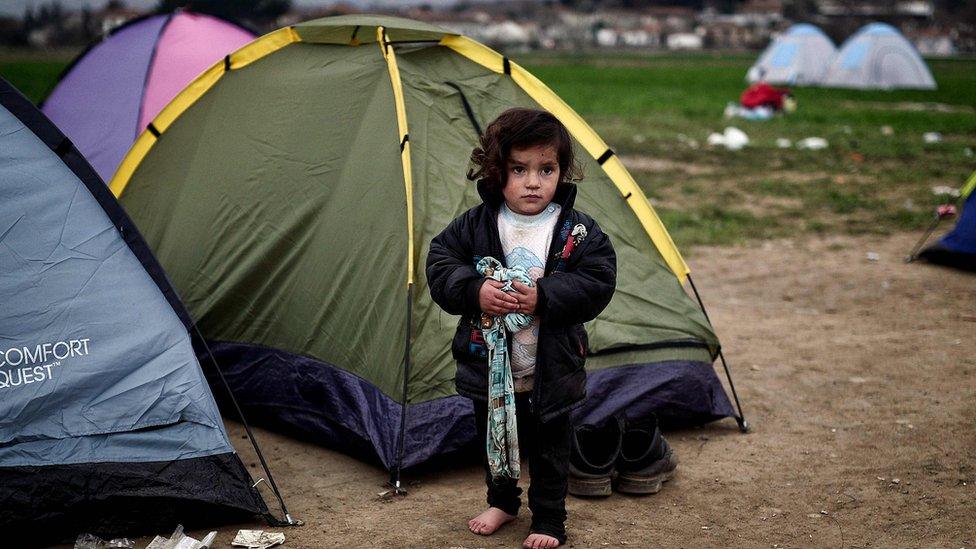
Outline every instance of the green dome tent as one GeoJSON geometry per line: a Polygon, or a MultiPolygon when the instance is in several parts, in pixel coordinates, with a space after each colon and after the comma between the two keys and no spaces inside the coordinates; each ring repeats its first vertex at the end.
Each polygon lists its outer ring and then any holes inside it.
{"type": "Polygon", "coordinates": [[[361,455],[377,458],[394,471],[464,447],[475,437],[470,402],[456,394],[450,344],[458,318],[442,312],[430,299],[423,271],[430,240],[456,216],[479,202],[475,186],[465,179],[469,155],[483,127],[505,109],[518,105],[548,109],[567,125],[587,166],[576,207],[596,217],[615,244],[619,266],[617,294],[603,314],[589,325],[588,398],[577,419],[592,422],[618,412],[637,418],[655,412],[671,423],[699,423],[735,415],[712,366],[720,345],[705,315],[682,288],[688,269],[645,196],[607,145],[564,102],[516,63],[469,39],[423,23],[389,17],[347,16],[316,20],[276,31],[249,44],[199,76],[148,126],[118,170],[110,186],[153,247],[215,352],[249,417],[280,425],[361,455]]]}

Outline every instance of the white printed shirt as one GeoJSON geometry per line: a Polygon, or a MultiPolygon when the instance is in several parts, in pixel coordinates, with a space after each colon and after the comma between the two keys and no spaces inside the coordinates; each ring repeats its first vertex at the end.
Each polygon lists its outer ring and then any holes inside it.
{"type": "MultiPolygon", "coordinates": [[[[505,265],[510,268],[521,266],[533,281],[545,274],[546,258],[561,208],[558,204],[550,203],[543,211],[535,215],[529,216],[516,213],[504,203],[498,214],[498,229],[503,251],[505,255],[505,265]]],[[[513,379],[516,393],[531,390],[536,360],[540,318],[536,317],[530,326],[511,334],[509,347],[513,379]]]]}

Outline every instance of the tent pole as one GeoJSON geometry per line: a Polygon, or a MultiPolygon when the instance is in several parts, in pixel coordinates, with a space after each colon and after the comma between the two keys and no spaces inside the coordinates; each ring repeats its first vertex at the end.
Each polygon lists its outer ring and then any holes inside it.
{"type": "MultiPolygon", "coordinates": [[[[941,222],[943,217],[937,210],[934,219],[920,240],[916,244],[910,254],[905,259],[906,264],[914,261],[922,247],[941,222]]],[[[966,191],[966,187],[971,184],[976,183],[976,172],[974,172],[967,181],[962,188],[962,192],[958,196],[953,199],[952,204],[953,208],[958,208],[961,201],[969,195],[966,191]]]]}
{"type": "Polygon", "coordinates": [[[922,247],[931,235],[937,228],[941,221],[941,217],[936,213],[933,220],[923,235],[913,248],[909,255],[905,259],[905,263],[911,263],[916,259],[919,252],[922,247]]]}
{"type": "MultiPolygon", "coordinates": [[[[282,522],[274,519],[273,526],[301,526],[305,522],[293,518],[288,511],[286,505],[263,454],[249,424],[215,357],[197,325],[193,323],[194,330],[198,338],[204,347],[219,376],[221,381],[229,396],[237,413],[241,420],[250,441],[257,454],[272,490],[278,500],[285,518],[282,522]]],[[[273,517],[269,516],[269,523],[273,517]]]]}
{"type": "Polygon", "coordinates": [[[389,483],[394,495],[406,495],[407,491],[401,486],[401,471],[405,446],[405,438],[407,414],[408,389],[411,361],[411,347],[412,339],[411,335],[413,294],[413,283],[409,282],[407,288],[407,324],[404,363],[404,374],[400,422],[396,463],[392,470],[389,483]]]}
{"type": "MultiPolygon", "coordinates": [[[[742,409],[727,362],[722,351],[721,346],[719,346],[718,354],[721,361],[730,386],[738,412],[738,416],[735,418],[741,432],[745,433],[749,431],[750,427],[748,422],[745,418],[742,409]]],[[[689,272],[687,276],[688,280],[700,307],[707,321],[711,324],[709,316],[698,291],[689,272]]]]}

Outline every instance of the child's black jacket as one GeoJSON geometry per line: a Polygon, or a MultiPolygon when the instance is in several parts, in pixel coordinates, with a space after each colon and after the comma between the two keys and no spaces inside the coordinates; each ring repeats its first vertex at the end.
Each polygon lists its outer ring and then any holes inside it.
{"type": "MultiPolygon", "coordinates": [[[[575,184],[560,184],[553,201],[562,207],[547,259],[545,275],[537,280],[538,302],[536,314],[541,318],[532,402],[533,411],[544,421],[568,411],[582,403],[586,395],[584,362],[587,349],[587,333],[581,324],[596,317],[608,304],[614,292],[616,279],[616,256],[609,238],[590,216],[572,209],[577,191],[575,184]],[[571,228],[582,223],[587,234],[566,261],[563,269],[553,272],[564,242],[559,236],[560,230],[568,221],[571,228]]],[[[504,256],[497,228],[497,215],[502,203],[501,196],[493,196],[478,185],[484,203],[469,210],[451,222],[431,243],[426,269],[427,280],[433,300],[447,312],[461,316],[452,345],[452,354],[459,364],[455,381],[458,394],[480,401],[487,401],[487,359],[472,342],[480,341],[480,325],[479,290],[485,279],[474,268],[480,257],[491,256],[504,263],[504,256]]]]}

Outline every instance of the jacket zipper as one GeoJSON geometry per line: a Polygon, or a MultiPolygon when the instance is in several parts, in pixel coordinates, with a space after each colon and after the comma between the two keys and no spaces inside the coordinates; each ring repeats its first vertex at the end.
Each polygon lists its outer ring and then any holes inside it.
{"type": "MultiPolygon", "coordinates": [[[[568,217],[569,213],[569,208],[561,206],[561,210],[552,234],[543,276],[547,276],[552,273],[557,262],[553,259],[555,251],[559,246],[559,240],[558,236],[565,221],[568,217]]],[[[535,403],[539,402],[539,396],[541,393],[541,377],[539,373],[542,362],[540,359],[542,355],[542,346],[537,344],[537,353],[536,358],[535,377],[533,384],[532,394],[529,400],[530,408],[530,413],[535,413],[535,403]]],[[[544,321],[540,317],[539,330],[539,336],[541,340],[543,334],[542,327],[544,321]]],[[[537,415],[541,418],[541,413],[537,415]]]]}

